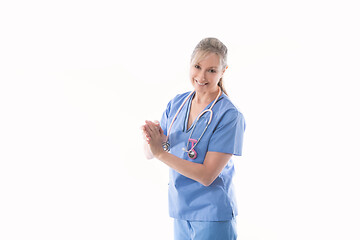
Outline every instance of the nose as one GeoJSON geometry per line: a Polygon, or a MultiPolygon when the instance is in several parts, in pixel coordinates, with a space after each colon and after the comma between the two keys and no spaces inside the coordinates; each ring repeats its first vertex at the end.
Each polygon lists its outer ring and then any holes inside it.
{"type": "Polygon", "coordinates": [[[196,76],[196,79],[199,81],[204,81],[205,79],[205,71],[202,70],[198,71],[198,72],[196,76]]]}

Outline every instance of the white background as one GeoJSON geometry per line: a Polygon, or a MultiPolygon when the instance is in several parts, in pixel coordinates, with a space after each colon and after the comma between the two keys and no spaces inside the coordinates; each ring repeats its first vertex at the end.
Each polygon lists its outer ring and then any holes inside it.
{"type": "Polygon", "coordinates": [[[177,94],[192,89],[188,77],[190,55],[196,44],[204,37],[217,37],[226,44],[229,50],[229,67],[225,77],[225,85],[232,100],[244,114],[247,123],[242,156],[235,159],[237,173],[235,181],[239,208],[238,225],[239,239],[253,240],[324,239],[359,239],[360,214],[359,93],[360,67],[359,7],[352,1],[303,0],[299,1],[211,1],[44,1],[1,1],[0,9],[0,240],[19,239],[172,239],[172,219],[168,218],[167,194],[168,168],[157,160],[146,161],[142,153],[142,139],[139,128],[145,119],[159,119],[169,100],[177,94]]]}

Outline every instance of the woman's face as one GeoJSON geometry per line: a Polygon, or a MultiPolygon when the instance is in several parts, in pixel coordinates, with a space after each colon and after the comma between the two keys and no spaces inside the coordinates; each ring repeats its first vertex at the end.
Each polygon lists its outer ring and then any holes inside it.
{"type": "Polygon", "coordinates": [[[196,92],[213,92],[218,90],[218,85],[217,85],[225,70],[223,70],[220,64],[220,60],[218,55],[214,53],[207,54],[201,61],[190,66],[190,78],[191,82],[194,87],[196,92]]]}

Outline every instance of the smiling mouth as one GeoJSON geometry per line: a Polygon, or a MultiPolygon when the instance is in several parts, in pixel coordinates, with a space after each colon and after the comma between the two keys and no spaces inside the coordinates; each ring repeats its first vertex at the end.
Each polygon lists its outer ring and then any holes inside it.
{"type": "Polygon", "coordinates": [[[203,86],[207,85],[207,83],[200,83],[196,80],[195,80],[198,85],[203,86]]]}

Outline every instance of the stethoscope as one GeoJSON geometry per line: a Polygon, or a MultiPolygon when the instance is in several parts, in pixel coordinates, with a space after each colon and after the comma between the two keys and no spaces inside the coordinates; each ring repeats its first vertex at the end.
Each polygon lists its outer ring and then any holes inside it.
{"type": "MultiPolygon", "coordinates": [[[[191,159],[195,159],[197,157],[197,153],[194,148],[196,147],[196,146],[200,141],[211,122],[213,113],[212,109],[215,104],[220,96],[221,94],[221,90],[219,87],[219,92],[215,100],[208,110],[207,109],[201,112],[196,119],[193,127],[189,137],[187,143],[186,149],[184,147],[182,150],[188,153],[188,157],[191,159]],[[205,128],[204,129],[198,140],[194,139],[191,138],[195,128],[197,124],[200,117],[206,113],[206,112],[210,112],[210,117],[205,128]],[[190,150],[187,150],[189,148],[189,144],[191,141],[191,146],[190,150]]],[[[186,102],[195,91],[195,90],[188,95],[176,113],[170,125],[165,141],[162,145],[164,150],[168,152],[170,151],[170,147],[169,138],[171,129],[174,122],[176,118],[186,102]]]]}

